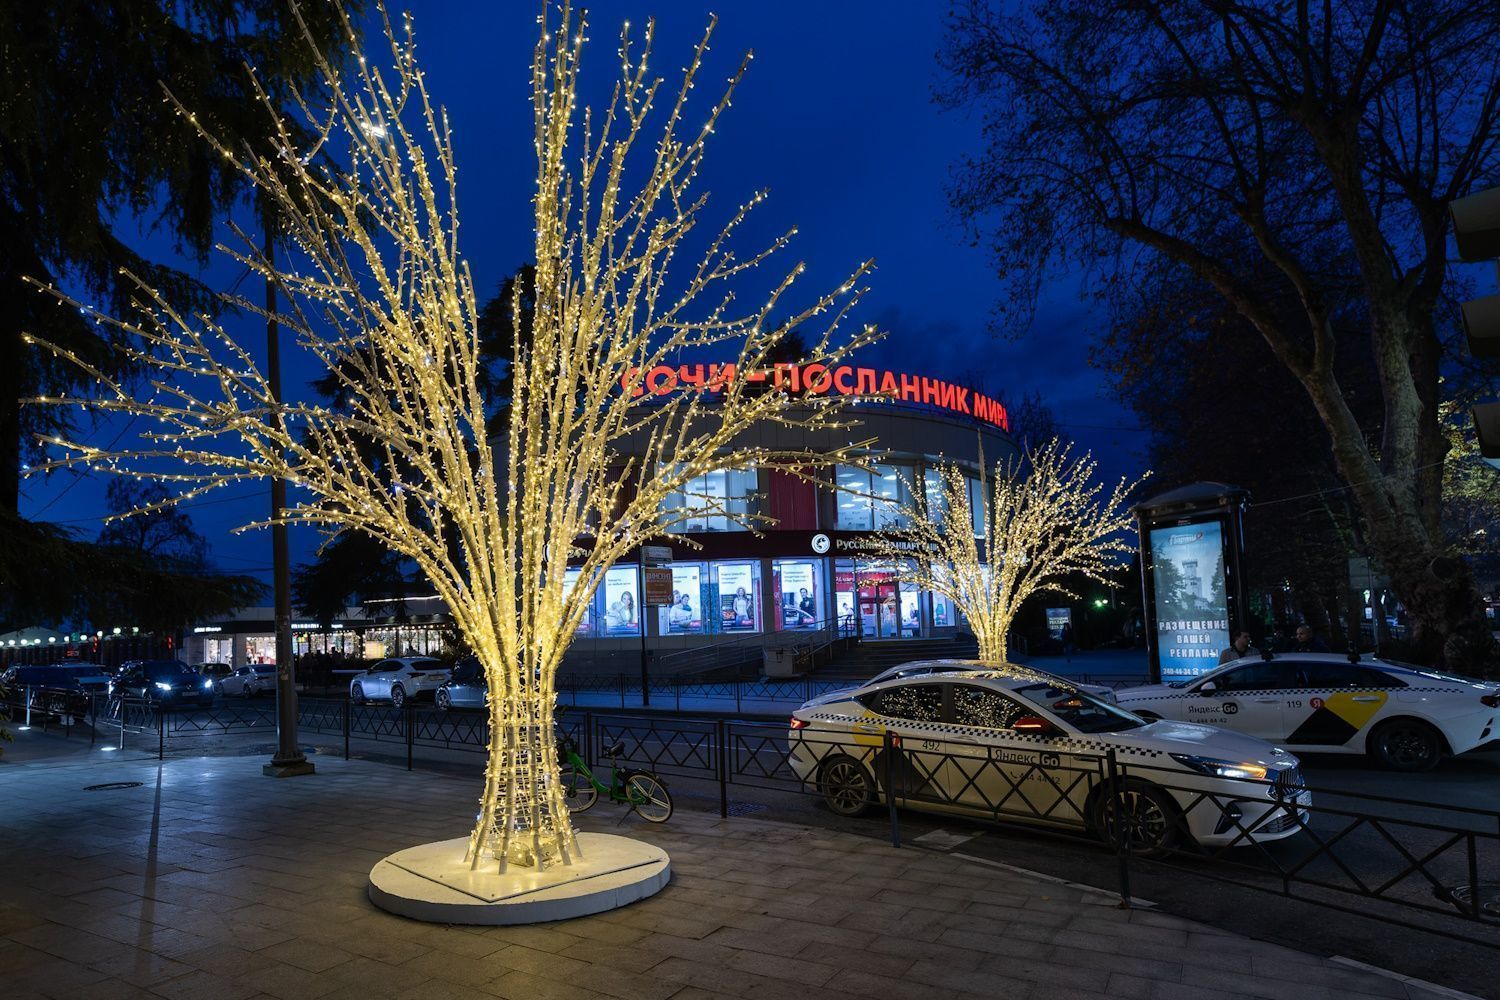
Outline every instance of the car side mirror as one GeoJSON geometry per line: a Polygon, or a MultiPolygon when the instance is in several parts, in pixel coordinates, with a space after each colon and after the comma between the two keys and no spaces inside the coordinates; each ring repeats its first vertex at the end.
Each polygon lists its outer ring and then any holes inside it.
{"type": "Polygon", "coordinates": [[[1216,682],[1212,681],[1207,681],[1198,690],[1199,695],[1210,695],[1218,692],[1218,686],[1216,682]]]}

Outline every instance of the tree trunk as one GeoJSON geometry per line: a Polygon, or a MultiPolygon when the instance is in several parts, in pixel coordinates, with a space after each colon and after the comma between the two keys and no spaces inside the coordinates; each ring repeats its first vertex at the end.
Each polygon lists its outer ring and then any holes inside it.
{"type": "MultiPolygon", "coordinates": [[[[1482,601],[1466,563],[1448,553],[1437,529],[1435,513],[1422,501],[1433,496],[1424,466],[1433,464],[1440,477],[1442,454],[1433,456],[1423,448],[1424,420],[1397,419],[1406,430],[1401,441],[1389,425],[1382,451],[1390,465],[1384,471],[1374,459],[1331,374],[1303,380],[1328,429],[1339,474],[1349,484],[1365,526],[1372,553],[1405,606],[1412,623],[1412,641],[1420,656],[1440,661],[1453,670],[1486,673],[1500,670],[1495,661],[1495,645],[1483,617],[1482,601]]],[[[1408,416],[1422,407],[1408,380],[1405,411],[1408,416]]]]}
{"type": "Polygon", "coordinates": [[[490,733],[485,788],[467,854],[471,869],[477,869],[487,855],[504,874],[511,864],[540,870],[555,864],[571,864],[580,854],[561,785],[553,716],[555,664],[540,666],[535,663],[505,663],[502,657],[479,656],[487,679],[490,733]]]}

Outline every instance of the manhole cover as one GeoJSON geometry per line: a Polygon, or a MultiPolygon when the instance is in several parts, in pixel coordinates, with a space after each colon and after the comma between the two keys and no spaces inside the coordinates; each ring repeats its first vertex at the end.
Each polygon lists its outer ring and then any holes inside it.
{"type": "Polygon", "coordinates": [[[1466,912],[1472,912],[1473,908],[1474,893],[1477,889],[1480,912],[1490,916],[1500,916],[1500,883],[1479,883],[1474,887],[1464,885],[1436,890],[1437,895],[1466,912]]]}
{"type": "MultiPolygon", "coordinates": [[[[275,744],[266,744],[243,748],[239,754],[243,756],[272,756],[279,750],[279,746],[275,744]]],[[[304,755],[310,756],[319,752],[317,747],[311,746],[303,746],[299,748],[304,755]]]]}
{"type": "Polygon", "coordinates": [[[136,781],[124,781],[98,784],[85,786],[83,790],[88,791],[126,789],[130,788],[141,787],[143,783],[136,781]]]}

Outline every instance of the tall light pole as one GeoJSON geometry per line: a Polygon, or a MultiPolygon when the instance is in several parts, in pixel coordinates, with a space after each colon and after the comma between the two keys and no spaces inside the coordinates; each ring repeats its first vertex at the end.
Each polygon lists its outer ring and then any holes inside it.
{"type": "MultiPolygon", "coordinates": [[[[278,777],[314,774],[314,766],[300,750],[297,728],[297,706],[291,613],[289,553],[287,527],[279,519],[286,505],[286,482],[280,476],[271,479],[271,520],[277,679],[276,689],[278,746],[272,760],[263,767],[263,774],[278,777]]],[[[271,394],[278,407],[272,416],[279,426],[283,422],[279,406],[282,399],[279,357],[279,331],[275,316],[277,306],[274,280],[267,276],[265,291],[265,308],[267,320],[267,378],[271,394]]],[[[271,211],[265,211],[264,255],[269,268],[274,259],[273,217],[271,211]]]]}

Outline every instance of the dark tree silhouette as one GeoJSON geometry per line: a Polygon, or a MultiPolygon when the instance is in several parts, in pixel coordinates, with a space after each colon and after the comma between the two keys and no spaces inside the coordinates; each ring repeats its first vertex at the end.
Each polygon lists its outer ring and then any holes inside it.
{"type": "Polygon", "coordinates": [[[1321,5],[1197,0],[1060,0],[1002,14],[983,0],[958,5],[942,60],[953,76],[942,97],[951,106],[978,105],[985,114],[986,153],[958,170],[954,204],[989,246],[1018,295],[1000,311],[1027,310],[1051,263],[1093,270],[1098,291],[1113,304],[1132,303],[1185,272],[1208,285],[1248,322],[1310,399],[1376,555],[1414,619],[1416,637],[1429,654],[1468,664],[1495,656],[1470,571],[1446,546],[1441,527],[1441,482],[1449,445],[1439,425],[1441,344],[1438,316],[1447,281],[1447,202],[1493,180],[1500,162],[1500,0],[1345,0],[1321,5]],[[1381,417],[1378,428],[1362,423],[1340,377],[1339,359],[1357,355],[1376,373],[1381,417]],[[1350,315],[1360,319],[1358,337],[1346,335],[1350,315]]]}

